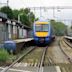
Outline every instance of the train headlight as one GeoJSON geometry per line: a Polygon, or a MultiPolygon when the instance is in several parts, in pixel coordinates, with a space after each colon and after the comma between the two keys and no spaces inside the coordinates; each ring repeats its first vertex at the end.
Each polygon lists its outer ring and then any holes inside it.
{"type": "Polygon", "coordinates": [[[35,38],[35,40],[38,40],[38,38],[35,38]]]}
{"type": "Polygon", "coordinates": [[[45,40],[49,40],[49,38],[45,38],[45,40]]]}

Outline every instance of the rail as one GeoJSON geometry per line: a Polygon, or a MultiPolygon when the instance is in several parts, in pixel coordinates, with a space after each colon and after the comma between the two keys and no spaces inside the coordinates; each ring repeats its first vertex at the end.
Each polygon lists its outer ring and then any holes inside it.
{"type": "MultiPolygon", "coordinates": [[[[61,50],[66,57],[71,64],[72,62],[72,58],[69,57],[62,48],[61,44],[62,45],[63,45],[62,41],[66,42],[64,41],[64,37],[63,39],[59,41],[59,45],[61,50]]],[[[66,43],[66,45],[67,45],[67,44],[66,43]]],[[[64,44],[64,46],[65,46],[65,45],[64,44]]]]}
{"type": "Polygon", "coordinates": [[[48,47],[45,47],[43,50],[42,56],[41,57],[40,62],[38,66],[39,67],[38,72],[42,72],[42,68],[44,63],[45,55],[48,47]]]}
{"type": "Polygon", "coordinates": [[[71,42],[68,42],[64,37],[64,42],[71,48],[72,48],[72,44],[69,43],[71,42]]]}
{"type": "Polygon", "coordinates": [[[3,69],[1,72],[6,72],[13,66],[24,57],[29,53],[35,49],[37,47],[35,47],[31,49],[24,54],[22,55],[16,60],[9,66],[3,69]]]}

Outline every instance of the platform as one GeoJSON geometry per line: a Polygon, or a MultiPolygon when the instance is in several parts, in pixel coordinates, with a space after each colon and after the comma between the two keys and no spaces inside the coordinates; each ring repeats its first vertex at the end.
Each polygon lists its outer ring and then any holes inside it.
{"type": "Polygon", "coordinates": [[[64,36],[64,38],[69,39],[71,39],[72,41],[72,37],[68,36],[64,36]]]}
{"type": "Polygon", "coordinates": [[[17,43],[25,42],[32,41],[34,39],[32,38],[25,38],[27,39],[22,39],[12,40],[15,41],[17,43]]]}
{"type": "Polygon", "coordinates": [[[16,44],[16,53],[19,53],[21,50],[22,49],[26,48],[24,47],[26,46],[32,42],[33,40],[33,38],[28,38],[24,39],[21,39],[13,40],[16,44]]]}

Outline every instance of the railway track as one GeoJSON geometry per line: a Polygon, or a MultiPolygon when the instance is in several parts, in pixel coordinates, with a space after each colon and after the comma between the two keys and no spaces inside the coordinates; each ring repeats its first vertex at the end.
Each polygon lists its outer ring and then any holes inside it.
{"type": "MultiPolygon", "coordinates": [[[[24,71],[22,70],[27,70],[29,66],[31,69],[31,66],[33,70],[34,66],[36,71],[34,72],[43,72],[43,68],[46,66],[50,67],[51,66],[60,66],[62,72],[68,72],[69,68],[68,70],[66,70],[67,68],[66,64],[67,65],[70,67],[70,63],[72,63],[71,60],[71,59],[68,55],[67,57],[67,53],[65,51],[65,46],[66,48],[65,44],[68,46],[63,40],[63,39],[60,41],[58,40],[53,43],[48,47],[49,46],[43,47],[35,47],[31,49],[24,54],[20,57],[17,59],[19,60],[17,60],[12,64],[8,67],[4,68],[1,72],[7,72],[11,69],[21,70],[24,71]],[[59,45],[58,43],[59,41],[59,45]],[[64,71],[65,70],[67,71],[64,71]]],[[[68,49],[67,47],[66,49],[68,49]]],[[[70,47],[69,49],[71,49],[70,47]]]]}
{"type": "Polygon", "coordinates": [[[42,72],[42,68],[44,65],[45,56],[47,51],[48,46],[44,48],[42,54],[38,67],[38,69],[39,67],[38,72],[42,72]]]}
{"type": "Polygon", "coordinates": [[[71,51],[72,53],[72,47],[70,43],[68,42],[67,42],[63,37],[59,43],[60,47],[62,51],[69,61],[71,64],[72,62],[72,56],[71,51]]]}
{"type": "Polygon", "coordinates": [[[70,64],[71,63],[67,57],[62,50],[62,48],[59,42],[61,41],[59,41],[60,39],[60,38],[54,42],[49,46],[46,53],[45,58],[44,66],[56,66],[62,64],[70,64]]]}
{"type": "Polygon", "coordinates": [[[44,65],[45,55],[46,55],[46,51],[48,47],[48,46],[44,48],[42,54],[40,61],[38,66],[41,67],[44,65]]]}
{"type": "Polygon", "coordinates": [[[44,66],[53,66],[54,64],[52,57],[49,55],[48,54],[49,50],[48,52],[48,49],[47,49],[45,57],[44,66]]]}
{"type": "Polygon", "coordinates": [[[8,70],[12,68],[12,69],[19,69],[21,65],[21,68],[28,66],[28,65],[25,64],[29,64],[29,66],[32,66],[32,67],[35,66],[35,67],[38,67],[38,69],[37,70],[38,72],[41,72],[41,68],[43,66],[43,63],[44,63],[45,54],[48,47],[35,47],[31,49],[22,55],[9,66],[5,68],[1,72],[8,72],[8,70]],[[33,62],[30,63],[28,62],[28,63],[26,62],[27,61],[27,57],[30,57],[28,58],[30,60],[31,56],[33,60],[32,60],[33,62]],[[35,56],[35,59],[34,60],[32,55],[34,55],[35,56]],[[36,56],[37,53],[39,54],[36,56]],[[35,61],[35,59],[37,60],[35,61]],[[26,61],[25,61],[26,58],[26,61]],[[33,54],[33,53],[35,53],[33,54]],[[37,57],[37,56],[39,56],[37,57]],[[22,67],[22,66],[24,66],[22,67]],[[38,51],[38,52],[37,51],[38,51]],[[36,53],[37,52],[37,53],[36,53]],[[37,58],[37,59],[36,58],[37,58]],[[26,65],[26,66],[25,66],[26,65]]]}
{"type": "Polygon", "coordinates": [[[34,47],[30,49],[25,53],[24,53],[17,59],[10,65],[9,66],[4,68],[1,72],[6,72],[11,68],[24,57],[29,53],[33,51],[35,48],[36,47],[34,47]]]}
{"type": "Polygon", "coordinates": [[[63,40],[71,49],[72,47],[72,45],[67,39],[63,38],[63,40]]]}
{"type": "MultiPolygon", "coordinates": [[[[53,55],[51,55],[51,51],[55,51],[56,50],[56,48],[54,47],[55,45],[54,43],[53,46],[51,45],[46,50],[44,55],[43,61],[39,70],[38,72],[42,72],[42,68],[44,66],[44,67],[47,67],[48,66],[48,67],[53,67],[54,66],[55,67],[55,66],[59,66],[60,67],[60,72],[71,72],[72,69],[71,68],[72,68],[72,65],[70,64],[71,63],[71,60],[69,60],[69,57],[67,57],[67,55],[62,51],[62,49],[60,45],[58,42],[60,41],[57,42],[58,43],[58,46],[57,45],[58,49],[57,49],[58,51],[57,51],[57,54],[60,54],[61,53],[61,55],[60,55],[61,57],[58,56],[58,58],[62,58],[63,61],[60,61],[61,59],[59,59],[60,62],[55,61],[54,58],[52,57],[53,55]],[[58,53],[59,50],[60,53],[58,53]],[[47,63],[46,60],[47,60],[47,63]],[[63,58],[63,57],[65,57],[63,58]],[[68,66],[68,67],[67,66],[68,66]]],[[[62,44],[63,44],[63,43],[62,44]]],[[[56,55],[57,56],[57,55],[56,55]]]]}
{"type": "Polygon", "coordinates": [[[42,58],[45,51],[46,47],[36,47],[35,50],[34,50],[25,57],[22,61],[24,63],[29,64],[29,66],[34,67],[40,67],[41,61],[42,58]]]}

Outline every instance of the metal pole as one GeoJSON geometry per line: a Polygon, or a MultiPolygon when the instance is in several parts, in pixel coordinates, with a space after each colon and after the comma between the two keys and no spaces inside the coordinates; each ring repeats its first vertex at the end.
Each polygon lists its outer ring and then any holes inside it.
{"type": "Polygon", "coordinates": [[[55,20],[55,8],[53,8],[53,17],[55,20]]]}
{"type": "Polygon", "coordinates": [[[18,22],[20,22],[20,15],[18,15],[18,22]]]}
{"type": "Polygon", "coordinates": [[[24,14],[23,13],[19,13],[21,14],[18,14],[18,22],[20,22],[20,16],[24,14]]]}
{"type": "Polygon", "coordinates": [[[9,0],[7,0],[7,6],[9,6],[9,0]]]}
{"type": "Polygon", "coordinates": [[[40,9],[40,18],[42,16],[41,11],[41,6],[40,9]]]}

